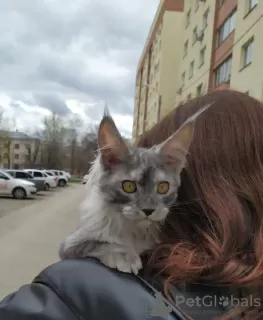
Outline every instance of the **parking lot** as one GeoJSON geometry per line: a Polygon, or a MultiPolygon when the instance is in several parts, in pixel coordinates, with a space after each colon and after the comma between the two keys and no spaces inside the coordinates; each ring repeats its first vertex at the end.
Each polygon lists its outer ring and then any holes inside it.
{"type": "Polygon", "coordinates": [[[40,192],[35,196],[29,199],[16,200],[11,197],[8,197],[0,196],[0,219],[6,215],[11,213],[13,211],[26,207],[30,206],[36,202],[37,201],[45,201],[52,197],[56,194],[63,191],[63,189],[61,188],[56,188],[56,189],[45,192],[44,191],[40,192]]]}
{"type": "Polygon", "coordinates": [[[60,244],[64,237],[75,229],[77,221],[79,217],[79,207],[85,196],[85,186],[79,183],[73,183],[63,188],[59,188],[46,192],[41,192],[32,199],[18,200],[12,198],[0,197],[0,295],[0,299],[9,293],[14,291],[24,284],[31,282],[34,277],[43,269],[54,262],[58,261],[58,249],[60,244]]]}

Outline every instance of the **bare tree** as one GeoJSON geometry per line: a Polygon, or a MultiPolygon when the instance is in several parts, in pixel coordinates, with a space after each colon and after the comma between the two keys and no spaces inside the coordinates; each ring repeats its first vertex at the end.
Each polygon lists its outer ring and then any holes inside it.
{"type": "Polygon", "coordinates": [[[83,122],[79,116],[75,114],[72,114],[68,120],[66,127],[69,134],[68,142],[67,145],[69,152],[69,159],[68,168],[70,168],[71,175],[72,174],[74,174],[78,155],[78,150],[80,139],[81,133],[81,129],[83,125],[83,122]]]}
{"type": "Polygon", "coordinates": [[[93,160],[94,160],[98,148],[97,141],[97,133],[98,129],[97,126],[94,126],[90,125],[86,132],[83,135],[81,139],[80,143],[78,147],[78,154],[76,166],[76,174],[80,176],[87,173],[93,160]]]}
{"type": "Polygon", "coordinates": [[[2,163],[3,165],[4,159],[7,159],[7,163],[8,167],[10,167],[11,161],[11,139],[8,130],[10,126],[10,119],[4,116],[4,112],[2,111],[0,111],[0,167],[2,163]]]}
{"type": "Polygon", "coordinates": [[[28,143],[26,146],[27,154],[27,165],[31,168],[33,168],[37,163],[38,158],[40,153],[41,141],[39,138],[35,138],[35,139],[30,142],[32,143],[28,143]]]}
{"type": "Polygon", "coordinates": [[[58,168],[58,169],[63,167],[63,157],[64,135],[65,131],[64,122],[62,118],[53,112],[50,116],[45,117],[43,121],[44,129],[42,133],[43,147],[43,153],[44,157],[42,158],[43,164],[46,168],[58,168]]]}

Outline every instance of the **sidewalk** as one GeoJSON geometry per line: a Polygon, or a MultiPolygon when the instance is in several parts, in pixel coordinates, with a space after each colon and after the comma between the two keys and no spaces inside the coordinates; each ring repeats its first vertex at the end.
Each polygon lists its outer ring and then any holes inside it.
{"type": "Polygon", "coordinates": [[[0,299],[12,292],[24,284],[30,283],[32,280],[42,269],[58,260],[57,254],[59,245],[63,238],[70,232],[74,230],[79,214],[79,206],[84,197],[85,188],[81,185],[72,185],[60,191],[47,201],[39,201],[28,207],[15,211],[0,219],[0,299]]]}

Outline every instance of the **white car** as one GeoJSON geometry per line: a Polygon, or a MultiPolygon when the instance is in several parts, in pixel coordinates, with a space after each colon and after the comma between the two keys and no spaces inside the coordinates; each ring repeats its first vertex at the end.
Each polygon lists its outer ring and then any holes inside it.
{"type": "Polygon", "coordinates": [[[25,169],[24,171],[28,172],[29,173],[35,178],[42,179],[40,180],[45,180],[45,184],[47,185],[47,191],[50,188],[56,188],[57,186],[57,178],[53,176],[50,176],[46,174],[43,171],[34,169],[25,169]]]}
{"type": "Polygon", "coordinates": [[[71,179],[71,174],[69,172],[63,171],[62,171],[68,179],[68,180],[71,179]]]}
{"type": "Polygon", "coordinates": [[[43,174],[46,178],[46,183],[49,184],[50,188],[56,188],[57,186],[57,181],[58,181],[57,177],[48,175],[48,173],[44,172],[43,173],[43,174]]]}
{"type": "Polygon", "coordinates": [[[50,173],[54,174],[58,179],[57,185],[60,187],[65,187],[65,185],[66,185],[68,181],[68,177],[65,175],[64,171],[56,170],[45,170],[45,172],[49,174],[50,173]]]}
{"type": "Polygon", "coordinates": [[[24,180],[20,179],[16,179],[14,178],[6,172],[0,170],[0,194],[3,195],[10,195],[17,199],[23,199],[31,196],[36,194],[37,193],[37,189],[35,184],[29,181],[24,180]]]}
{"type": "Polygon", "coordinates": [[[55,180],[56,186],[57,187],[58,185],[58,178],[55,174],[55,173],[50,171],[44,170],[42,170],[42,173],[46,176],[53,179],[54,182],[55,180]]]}
{"type": "Polygon", "coordinates": [[[88,180],[89,175],[87,174],[83,177],[82,182],[82,184],[86,184],[88,180]]]}

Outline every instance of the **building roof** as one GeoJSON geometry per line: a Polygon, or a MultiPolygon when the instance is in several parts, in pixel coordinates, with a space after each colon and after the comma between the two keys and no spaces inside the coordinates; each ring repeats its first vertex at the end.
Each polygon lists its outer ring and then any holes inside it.
{"type": "Polygon", "coordinates": [[[141,55],[137,68],[137,77],[144,63],[146,56],[150,49],[152,41],[154,38],[160,25],[165,12],[168,11],[179,12],[183,12],[184,8],[184,0],[160,0],[158,7],[156,11],[155,16],[152,23],[141,55]]]}
{"type": "Polygon", "coordinates": [[[25,133],[18,131],[14,131],[0,130],[0,137],[1,135],[7,137],[8,137],[12,139],[23,140],[28,140],[37,139],[33,137],[28,135],[25,133]]]}

